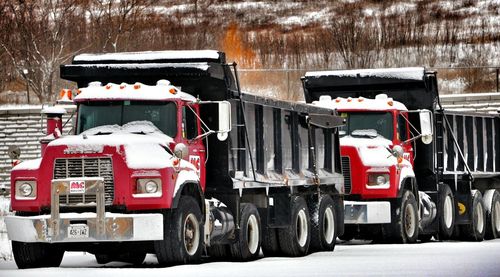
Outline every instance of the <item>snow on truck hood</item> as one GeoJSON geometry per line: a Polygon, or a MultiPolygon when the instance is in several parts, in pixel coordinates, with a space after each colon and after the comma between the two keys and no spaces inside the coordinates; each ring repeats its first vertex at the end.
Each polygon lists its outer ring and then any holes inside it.
{"type": "Polygon", "coordinates": [[[360,138],[349,136],[345,136],[340,138],[340,143],[341,147],[346,146],[355,147],[358,151],[358,153],[362,162],[365,166],[378,167],[388,167],[397,164],[397,159],[388,151],[387,147],[391,146],[392,142],[380,136],[373,138],[360,138]]]}
{"type": "MultiPolygon", "coordinates": [[[[113,125],[102,126],[90,129],[79,135],[68,136],[60,138],[49,143],[48,147],[63,146],[67,146],[66,153],[102,153],[105,147],[115,147],[118,154],[122,145],[124,148],[124,156],[128,167],[132,169],[154,169],[172,167],[173,156],[166,149],[171,142],[174,142],[172,138],[164,134],[151,123],[142,121],[134,121],[123,126],[113,125]]],[[[181,166],[189,166],[191,163],[181,161],[181,166]]]]}

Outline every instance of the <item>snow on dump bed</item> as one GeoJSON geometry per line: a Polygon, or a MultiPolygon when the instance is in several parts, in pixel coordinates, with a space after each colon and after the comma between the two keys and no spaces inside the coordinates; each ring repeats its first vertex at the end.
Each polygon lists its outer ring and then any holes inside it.
{"type": "Polygon", "coordinates": [[[425,68],[421,67],[408,67],[406,68],[393,68],[371,69],[342,70],[332,71],[325,71],[307,72],[305,76],[308,77],[333,76],[340,77],[353,77],[351,78],[360,77],[365,78],[372,77],[385,78],[398,79],[419,80],[423,80],[425,68]]]}
{"type": "Polygon", "coordinates": [[[79,89],[81,92],[75,97],[75,101],[96,100],[151,100],[153,101],[158,100],[181,99],[187,101],[194,101],[197,99],[189,94],[181,91],[176,87],[171,85],[169,81],[165,80],[159,80],[155,86],[151,86],[140,83],[130,84],[123,83],[119,84],[109,83],[104,86],[99,82],[91,82],[88,87],[79,89]]]}
{"type": "Polygon", "coordinates": [[[179,51],[155,51],[133,52],[112,53],[98,54],[81,54],[74,57],[73,61],[77,62],[86,61],[106,61],[110,60],[119,61],[147,61],[152,60],[185,59],[219,59],[219,53],[214,50],[181,50],[179,51]]]}
{"type": "Polygon", "coordinates": [[[60,138],[49,143],[48,147],[59,146],[67,146],[71,153],[99,153],[103,152],[105,146],[112,147],[116,147],[116,153],[120,152],[119,146],[124,147],[127,166],[132,169],[155,169],[168,167],[172,167],[173,156],[165,149],[169,144],[173,142],[172,138],[164,134],[154,126],[151,122],[145,121],[135,121],[122,126],[114,125],[100,126],[86,131],[80,135],[70,136],[60,138]]]}
{"type": "Polygon", "coordinates": [[[209,67],[208,63],[204,62],[198,62],[196,63],[137,63],[115,64],[86,64],[70,65],[66,65],[66,67],[77,67],[94,68],[117,69],[143,69],[166,68],[187,68],[198,69],[203,71],[207,71],[209,67]]]}

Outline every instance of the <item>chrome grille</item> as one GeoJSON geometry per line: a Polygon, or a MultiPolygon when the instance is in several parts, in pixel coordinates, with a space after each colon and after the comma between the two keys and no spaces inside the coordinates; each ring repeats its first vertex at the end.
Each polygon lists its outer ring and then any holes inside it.
{"type": "Polygon", "coordinates": [[[345,156],[342,156],[341,159],[342,173],[344,177],[344,185],[346,195],[351,193],[351,178],[350,161],[349,157],[345,156]]]}
{"type": "MultiPolygon", "coordinates": [[[[53,175],[53,179],[77,178],[82,177],[103,177],[105,189],[105,205],[112,205],[114,196],[114,181],[112,163],[111,158],[71,158],[69,159],[56,159],[55,162],[53,175]]],[[[61,206],[62,205],[91,204],[96,202],[96,195],[89,195],[75,194],[73,195],[60,195],[59,201],[61,206]]]]}

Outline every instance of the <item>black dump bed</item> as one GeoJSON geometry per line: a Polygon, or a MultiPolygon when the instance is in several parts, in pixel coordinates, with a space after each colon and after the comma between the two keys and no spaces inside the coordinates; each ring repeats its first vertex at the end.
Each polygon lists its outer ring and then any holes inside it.
{"type": "MultiPolygon", "coordinates": [[[[205,101],[214,100],[227,100],[231,102],[232,112],[232,130],[227,140],[220,142],[214,134],[208,137],[207,188],[208,192],[227,191],[236,188],[249,188],[262,186],[305,185],[316,183],[342,185],[343,181],[341,171],[337,129],[309,126],[306,119],[319,114],[326,115],[332,127],[340,125],[342,120],[330,110],[316,107],[302,103],[280,101],[239,92],[232,66],[226,64],[224,53],[210,50],[202,51],[170,51],[102,54],[85,54],[76,56],[71,64],[61,66],[61,78],[77,82],[80,88],[93,81],[120,83],[133,83],[138,82],[153,85],[160,79],[166,79],[184,91],[205,101]]],[[[211,129],[217,129],[218,115],[216,105],[202,105],[201,116],[211,129]]]]}
{"type": "MultiPolygon", "coordinates": [[[[488,178],[500,175],[500,120],[499,115],[487,114],[476,114],[444,111],[439,104],[439,98],[436,72],[428,71],[421,67],[405,68],[369,69],[308,72],[302,79],[305,98],[307,102],[318,100],[321,95],[329,95],[333,98],[340,97],[360,97],[373,98],[378,94],[384,93],[395,100],[404,103],[409,110],[427,109],[433,112],[435,129],[433,142],[427,146],[419,140],[417,141],[415,167],[419,184],[425,190],[434,190],[438,182],[443,179],[451,179],[469,176],[476,178],[488,178]]],[[[410,122],[419,129],[418,113],[410,113],[410,122]]]]}

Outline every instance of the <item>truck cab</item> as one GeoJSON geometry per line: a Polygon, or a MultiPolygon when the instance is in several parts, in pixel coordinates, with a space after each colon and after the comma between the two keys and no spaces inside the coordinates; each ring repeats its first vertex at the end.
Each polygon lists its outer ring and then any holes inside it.
{"type": "MultiPolygon", "coordinates": [[[[393,99],[384,94],[377,94],[374,99],[360,97],[338,97],[334,99],[327,95],[321,96],[318,101],[312,101],[313,105],[335,109],[345,120],[345,124],[339,132],[340,136],[340,146],[343,163],[349,167],[345,174],[350,174],[345,178],[351,186],[350,196],[346,196],[345,207],[345,217],[346,231],[343,238],[356,235],[364,230],[357,225],[390,224],[398,220],[401,198],[404,193],[409,193],[408,200],[412,205],[404,206],[406,210],[401,212],[407,221],[406,239],[415,239],[418,233],[419,217],[419,192],[417,188],[413,166],[415,153],[414,148],[414,141],[420,137],[428,138],[429,133],[423,134],[409,123],[408,114],[412,112],[419,112],[423,118],[430,118],[428,111],[409,111],[404,104],[393,99]]],[[[431,130],[431,126],[427,126],[427,130],[431,130]]]]}

